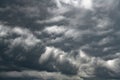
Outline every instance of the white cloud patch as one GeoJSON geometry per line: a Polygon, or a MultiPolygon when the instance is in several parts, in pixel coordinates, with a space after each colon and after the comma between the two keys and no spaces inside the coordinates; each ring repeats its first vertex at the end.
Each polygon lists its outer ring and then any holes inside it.
{"type": "Polygon", "coordinates": [[[37,43],[42,42],[38,39],[35,39],[37,38],[31,35],[28,36],[30,37],[19,37],[15,39],[13,39],[11,43],[12,43],[11,46],[21,45],[25,48],[27,49],[28,47],[32,47],[36,45],[37,43]]]}
{"type": "Polygon", "coordinates": [[[19,35],[21,35],[21,37],[19,37],[13,40],[12,45],[12,46],[17,45],[21,45],[22,43],[23,47],[28,46],[35,46],[36,44],[41,42],[41,40],[36,38],[29,30],[20,28],[19,27],[15,27],[13,30],[13,33],[15,33],[19,35]]]}
{"type": "Polygon", "coordinates": [[[19,35],[25,35],[31,32],[27,29],[22,28],[18,27],[14,27],[16,28],[12,28],[14,29],[12,30],[14,34],[15,33],[19,35]]]}
{"type": "Polygon", "coordinates": [[[66,1],[62,0],[55,0],[58,7],[60,8],[64,6],[64,4],[74,7],[79,8],[92,9],[92,0],[86,0],[88,1],[82,0],[64,0],[66,1]]]}
{"type": "Polygon", "coordinates": [[[115,59],[111,60],[108,60],[106,63],[107,68],[110,68],[108,69],[115,71],[116,73],[119,69],[119,67],[118,60],[120,59],[115,59]]]}
{"type": "Polygon", "coordinates": [[[61,34],[65,32],[66,30],[67,29],[63,26],[59,26],[55,25],[53,26],[47,27],[43,30],[46,32],[50,34],[61,34]]]}
{"type": "Polygon", "coordinates": [[[9,33],[10,28],[5,27],[4,25],[0,25],[0,37],[4,37],[8,35],[9,33]]]}
{"type": "Polygon", "coordinates": [[[41,55],[40,59],[40,63],[43,63],[51,58],[51,57],[61,62],[62,60],[63,62],[64,57],[68,54],[66,53],[65,52],[60,50],[61,49],[57,49],[53,47],[46,47],[46,49],[45,53],[41,55]]]}
{"type": "Polygon", "coordinates": [[[30,32],[27,28],[23,28],[17,27],[11,28],[8,26],[1,25],[0,30],[0,32],[1,38],[6,37],[12,36],[14,33],[14,35],[18,35],[19,36],[12,39],[11,37],[8,41],[9,41],[11,45],[10,44],[10,48],[20,45],[27,49],[27,48],[35,46],[36,44],[41,42],[41,40],[36,38],[37,37],[33,35],[31,31],[30,32]]]}
{"type": "Polygon", "coordinates": [[[93,0],[82,0],[81,3],[81,5],[83,8],[92,10],[93,8],[93,0]]]}

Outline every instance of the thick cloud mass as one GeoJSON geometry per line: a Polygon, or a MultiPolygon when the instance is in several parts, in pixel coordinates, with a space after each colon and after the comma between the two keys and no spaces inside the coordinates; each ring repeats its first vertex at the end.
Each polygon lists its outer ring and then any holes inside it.
{"type": "Polygon", "coordinates": [[[120,78],[120,27],[119,29],[120,23],[119,24],[120,19],[120,1],[118,0],[0,0],[0,80],[119,80],[120,78]]]}

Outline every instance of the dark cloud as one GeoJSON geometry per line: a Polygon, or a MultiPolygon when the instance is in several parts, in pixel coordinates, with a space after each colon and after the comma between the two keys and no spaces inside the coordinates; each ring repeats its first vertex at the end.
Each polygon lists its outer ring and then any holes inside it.
{"type": "Polygon", "coordinates": [[[120,39],[119,35],[120,35],[119,21],[120,17],[120,13],[119,9],[120,1],[108,0],[86,0],[88,1],[82,0],[48,0],[50,1],[42,0],[9,0],[11,1],[5,0],[1,0],[0,3],[0,79],[3,80],[15,80],[13,79],[22,80],[60,80],[58,79],[64,80],[68,79],[69,80],[108,80],[119,80],[120,68],[120,47],[119,43],[120,39]]]}
{"type": "MultiPolygon", "coordinates": [[[[7,1],[1,0],[0,4],[1,3],[0,17],[1,16],[0,20],[6,24],[4,25],[11,25],[11,27],[17,26],[26,27],[33,30],[35,29],[39,29],[39,30],[43,28],[45,26],[41,24],[40,26],[40,24],[38,25],[35,21],[39,19],[40,20],[42,20],[46,18],[50,15],[48,11],[47,12],[47,8],[51,5],[48,5],[44,2],[46,1],[41,0],[41,1],[36,0],[36,1],[29,0],[23,1],[25,0],[20,1],[22,0],[17,0],[7,1]]],[[[47,2],[50,4],[53,4],[49,2],[51,1],[49,1],[47,2]]]]}

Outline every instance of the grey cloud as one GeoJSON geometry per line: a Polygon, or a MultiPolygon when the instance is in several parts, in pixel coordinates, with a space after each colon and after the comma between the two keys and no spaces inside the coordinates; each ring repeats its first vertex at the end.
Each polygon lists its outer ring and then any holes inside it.
{"type": "Polygon", "coordinates": [[[82,79],[76,76],[70,77],[68,77],[59,73],[49,73],[44,71],[40,72],[36,71],[25,71],[19,72],[13,71],[11,72],[2,72],[1,71],[0,76],[4,78],[6,77],[19,78],[17,79],[21,78],[25,79],[28,77],[30,77],[36,80],[37,78],[37,80],[41,79],[44,80],[48,80],[52,79],[53,80],[57,80],[61,79],[62,80],[67,80],[65,79],[70,80],[74,80],[72,79],[78,80],[82,80],[82,79]],[[23,77],[24,77],[25,78],[23,78],[23,77]]]}
{"type": "Polygon", "coordinates": [[[120,38],[119,35],[120,33],[119,28],[119,1],[111,0],[90,0],[86,1],[82,0],[78,1],[79,0],[52,0],[48,1],[44,0],[39,1],[39,0],[34,1],[30,0],[23,1],[19,0],[6,1],[0,0],[0,18],[1,16],[0,23],[0,62],[1,62],[0,66],[1,74],[0,72],[1,77],[3,76],[14,77],[18,77],[23,78],[24,76],[29,77],[36,77],[40,76],[44,79],[49,78],[57,80],[59,76],[66,79],[74,79],[69,76],[74,76],[78,78],[81,77],[86,80],[87,79],[89,80],[99,78],[103,80],[106,79],[119,79],[120,73],[119,69],[120,65],[119,59],[120,55],[119,56],[120,49],[119,42],[120,38]],[[33,70],[38,70],[36,71],[29,71],[30,69],[33,70]],[[45,73],[45,76],[41,75],[45,73]],[[28,71],[23,71],[27,69],[28,71]]]}
{"type": "Polygon", "coordinates": [[[3,65],[3,66],[7,64],[9,66],[13,67],[14,68],[19,68],[18,65],[20,65],[21,67],[20,70],[22,67],[26,67],[26,66],[29,67],[30,67],[31,63],[30,65],[29,62],[37,65],[37,60],[44,50],[44,47],[42,43],[41,44],[41,40],[36,37],[29,29],[17,27],[13,28],[9,27],[10,26],[1,25],[1,29],[0,30],[1,30],[0,35],[1,35],[0,39],[1,41],[0,45],[1,49],[0,50],[1,50],[1,54],[0,56],[1,56],[3,60],[1,61],[1,65],[3,65]],[[26,63],[26,65],[24,65],[24,64],[26,63]],[[5,62],[6,64],[4,64],[5,62]],[[35,61],[32,61],[33,60],[35,61]]]}
{"type": "Polygon", "coordinates": [[[33,35],[32,32],[31,32],[27,29],[18,27],[12,28],[11,28],[8,26],[1,25],[1,29],[0,27],[1,33],[0,31],[1,38],[8,37],[9,39],[8,41],[10,41],[11,45],[11,47],[14,46],[18,45],[16,44],[23,45],[25,46],[23,47],[28,46],[32,46],[36,45],[36,44],[41,42],[40,39],[37,39],[36,36],[33,35]],[[14,38],[10,38],[9,37],[9,36],[13,36],[14,37],[15,34],[17,36],[14,38]]]}
{"type": "Polygon", "coordinates": [[[47,10],[48,7],[53,5],[50,4],[52,4],[50,0],[49,3],[49,5],[46,4],[45,1],[41,0],[42,1],[36,1],[28,0],[24,1],[18,0],[7,1],[1,0],[1,12],[0,10],[1,14],[0,12],[1,20],[0,18],[1,22],[2,22],[6,25],[11,25],[13,27],[15,26],[28,27],[28,28],[33,30],[34,29],[38,29],[38,28],[40,29],[45,25],[39,25],[35,22],[38,20],[43,20],[51,15],[47,10]],[[42,26],[40,27],[38,26],[42,26]]]}
{"type": "Polygon", "coordinates": [[[35,22],[41,24],[50,23],[54,23],[59,22],[65,19],[65,17],[63,16],[56,16],[58,17],[54,17],[46,20],[39,21],[39,20],[35,22]]]}
{"type": "Polygon", "coordinates": [[[65,74],[77,74],[78,67],[77,66],[74,62],[75,61],[71,61],[73,60],[71,59],[66,55],[68,54],[63,51],[59,49],[57,49],[53,47],[46,47],[46,50],[44,54],[42,54],[39,61],[40,61],[40,64],[46,65],[47,68],[48,66],[48,70],[50,68],[54,70],[59,71],[65,74]],[[67,69],[65,68],[68,67],[67,69]]]}

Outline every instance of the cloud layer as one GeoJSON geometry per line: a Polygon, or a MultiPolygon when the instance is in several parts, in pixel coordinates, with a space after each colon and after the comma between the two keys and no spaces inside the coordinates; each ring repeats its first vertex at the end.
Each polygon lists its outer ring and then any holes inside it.
{"type": "Polygon", "coordinates": [[[3,80],[13,79],[17,79],[24,80],[28,79],[48,80],[88,80],[105,80],[120,79],[120,47],[119,43],[120,39],[119,34],[120,36],[119,19],[120,14],[119,9],[120,1],[110,0],[86,0],[88,1],[82,0],[48,0],[50,1],[43,0],[39,1],[39,0],[32,1],[34,0],[16,0],[8,1],[1,0],[0,3],[0,79],[3,80]]]}

